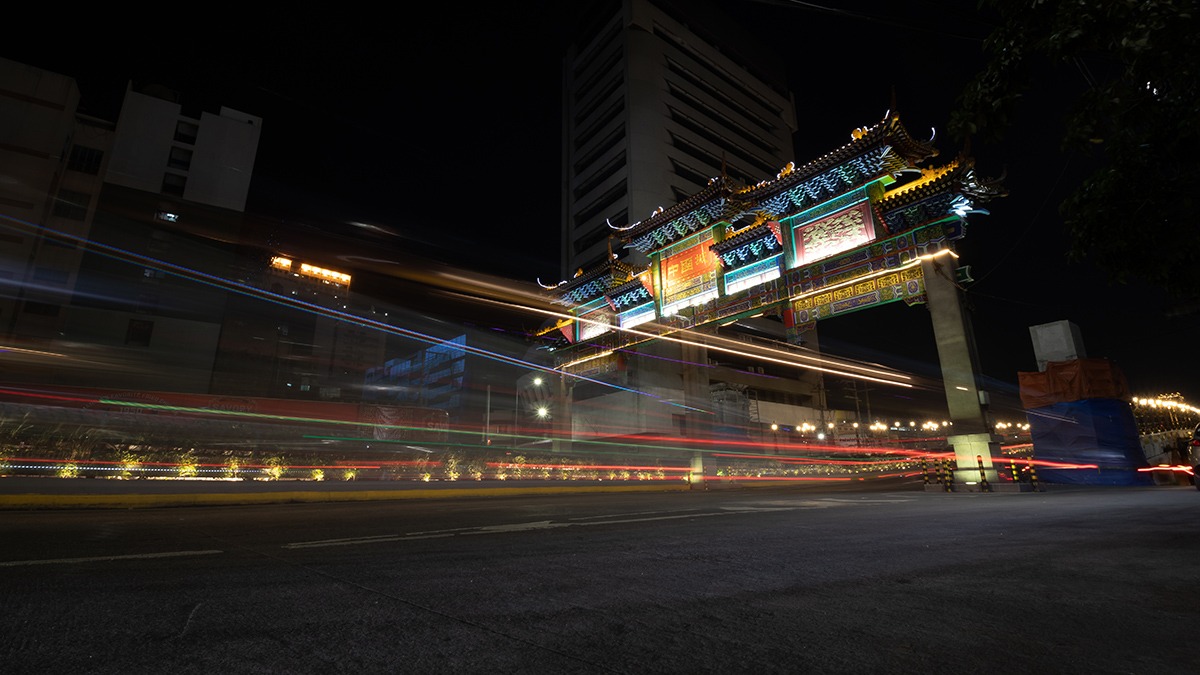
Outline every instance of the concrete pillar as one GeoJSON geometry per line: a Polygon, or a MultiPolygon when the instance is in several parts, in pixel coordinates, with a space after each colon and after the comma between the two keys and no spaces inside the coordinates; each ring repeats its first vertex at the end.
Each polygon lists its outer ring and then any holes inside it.
{"type": "Polygon", "coordinates": [[[691,462],[691,470],[689,478],[690,484],[690,488],[694,490],[708,489],[706,478],[706,469],[707,457],[705,452],[694,452],[691,462]]]}
{"type": "Polygon", "coordinates": [[[927,305],[932,321],[953,433],[948,439],[954,450],[958,468],[955,474],[955,485],[957,489],[978,490],[981,482],[977,458],[981,456],[989,485],[994,486],[999,482],[991,458],[1000,452],[998,439],[994,437],[983,410],[976,377],[978,370],[977,359],[969,318],[963,306],[961,290],[956,281],[956,262],[953,256],[943,255],[923,260],[921,264],[927,297],[927,305]]]}
{"type": "MultiPolygon", "coordinates": [[[[703,345],[689,342],[681,345],[681,359],[684,363],[681,374],[682,380],[683,403],[690,408],[698,409],[706,412],[698,412],[688,409],[685,414],[687,420],[685,436],[689,439],[697,439],[703,442],[712,439],[712,399],[707,364],[707,348],[703,345]]],[[[699,337],[698,333],[703,329],[693,329],[694,337],[699,337]]]]}
{"type": "Polygon", "coordinates": [[[573,379],[560,374],[557,391],[552,409],[552,450],[556,453],[572,451],[573,428],[572,417],[573,379]]]}

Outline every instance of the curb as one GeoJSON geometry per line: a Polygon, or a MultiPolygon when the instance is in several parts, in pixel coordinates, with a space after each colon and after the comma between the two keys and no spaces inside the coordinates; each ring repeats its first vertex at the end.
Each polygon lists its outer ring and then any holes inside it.
{"type": "Polygon", "coordinates": [[[674,492],[689,491],[692,487],[684,485],[485,488],[343,491],[300,491],[242,494],[225,493],[179,494],[131,494],[109,495],[65,494],[16,494],[0,495],[0,510],[114,508],[127,509],[184,506],[249,505],[281,503],[310,503],[335,502],[385,501],[485,497],[613,492],[674,492]]]}

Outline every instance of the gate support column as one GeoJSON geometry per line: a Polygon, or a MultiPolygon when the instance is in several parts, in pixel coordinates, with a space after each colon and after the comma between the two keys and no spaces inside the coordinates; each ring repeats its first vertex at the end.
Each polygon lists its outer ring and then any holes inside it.
{"type": "MultiPolygon", "coordinates": [[[[693,451],[693,471],[698,462],[703,476],[703,456],[712,452],[714,447],[705,444],[712,440],[712,414],[706,411],[712,410],[712,398],[707,366],[708,361],[707,349],[703,344],[681,344],[680,358],[683,362],[681,387],[683,392],[683,404],[693,409],[684,411],[685,423],[681,433],[683,444],[691,446],[693,451]]],[[[697,334],[704,329],[693,329],[697,334]]]]}
{"type": "Polygon", "coordinates": [[[557,453],[570,452],[572,448],[573,432],[572,409],[574,380],[569,380],[565,374],[560,374],[552,410],[552,437],[551,444],[552,452],[557,453]]]}
{"type": "Polygon", "coordinates": [[[691,461],[691,470],[689,476],[690,489],[695,490],[708,490],[706,460],[705,453],[697,451],[693,453],[691,461]]]}
{"type": "Polygon", "coordinates": [[[977,382],[977,357],[968,316],[963,306],[961,290],[956,280],[957,265],[954,256],[946,254],[923,260],[921,264],[929,310],[933,326],[950,419],[953,424],[953,434],[947,438],[954,450],[957,463],[954,479],[955,488],[981,492],[980,478],[976,456],[982,456],[987,481],[994,486],[999,482],[992,460],[993,454],[999,455],[1000,447],[985,417],[977,382]]]}

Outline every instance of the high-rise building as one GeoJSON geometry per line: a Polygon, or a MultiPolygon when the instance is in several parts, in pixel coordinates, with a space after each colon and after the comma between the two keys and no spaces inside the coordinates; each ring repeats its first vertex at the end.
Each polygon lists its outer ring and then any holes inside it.
{"type": "Polygon", "coordinates": [[[63,315],[59,308],[69,299],[75,285],[82,249],[68,239],[40,236],[41,227],[79,238],[87,238],[98,201],[113,134],[113,124],[77,113],[81,93],[72,78],[0,58],[0,335],[56,336],[62,328],[63,315]]]}
{"type": "MultiPolygon", "coordinates": [[[[224,106],[217,113],[192,111],[177,93],[159,86],[127,87],[116,123],[80,114],[81,91],[71,77],[0,59],[0,333],[9,345],[25,345],[27,353],[61,358],[53,365],[56,384],[336,400],[358,397],[364,371],[382,360],[383,337],[376,331],[337,318],[337,311],[369,315],[349,298],[350,275],[328,268],[317,252],[287,270],[265,241],[246,239],[248,217],[245,211],[263,120],[224,106]],[[259,296],[269,293],[295,300],[302,309],[259,296]]],[[[50,366],[30,357],[3,369],[5,380],[44,380],[50,366]]]]}
{"type": "Polygon", "coordinates": [[[757,40],[708,3],[665,0],[610,0],[585,4],[578,17],[575,40],[564,61],[562,242],[561,261],[563,278],[570,278],[578,268],[589,269],[608,256],[611,227],[633,224],[702,190],[714,176],[726,175],[747,185],[775,176],[793,157],[793,134],[796,130],[794,101],[786,86],[785,74],[757,40]]]}
{"type": "MultiPolygon", "coordinates": [[[[101,349],[106,358],[127,366],[120,376],[128,387],[198,392],[209,390],[229,293],[219,288],[173,272],[159,262],[222,277],[246,277],[236,271],[245,263],[231,242],[237,242],[243,229],[244,211],[262,119],[222,107],[221,113],[185,113],[179,93],[152,85],[139,88],[129,85],[113,129],[95,209],[92,213],[74,285],[56,338],[101,349]]],[[[107,384],[114,374],[100,369],[76,373],[76,382],[89,385],[107,384]]]]}
{"type": "Polygon", "coordinates": [[[136,92],[131,84],[127,89],[118,122],[105,182],[146,192],[174,196],[190,202],[242,212],[246,205],[263,119],[222,106],[218,113],[202,112],[198,118],[185,115],[178,93],[153,85],[136,92]]]}
{"type": "MultiPolygon", "coordinates": [[[[622,250],[618,235],[654,215],[708,189],[715,178],[726,184],[752,185],[777,177],[794,158],[795,104],[777,55],[712,2],[672,0],[612,0],[587,3],[577,18],[575,39],[564,61],[561,276],[577,285],[617,264],[635,272],[651,261],[636,249],[622,250]]],[[[811,373],[798,379],[764,378],[762,365],[716,362],[701,348],[690,350],[671,343],[648,342],[621,353],[615,372],[596,375],[599,380],[657,394],[661,398],[713,410],[714,415],[701,420],[706,428],[802,417],[821,404],[817,381],[811,373]]],[[[689,427],[687,411],[646,404],[646,397],[588,382],[572,385],[570,409],[574,434],[705,433],[689,427]]],[[[772,338],[783,340],[782,323],[750,318],[727,330],[765,329],[772,338]]],[[[813,346],[815,334],[804,337],[813,346]]]]}

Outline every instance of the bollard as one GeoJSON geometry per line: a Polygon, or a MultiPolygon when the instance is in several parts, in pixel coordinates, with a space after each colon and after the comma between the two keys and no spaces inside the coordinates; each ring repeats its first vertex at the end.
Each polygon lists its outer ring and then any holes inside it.
{"type": "Polygon", "coordinates": [[[981,455],[977,455],[977,464],[979,469],[981,490],[984,492],[991,492],[991,488],[987,480],[984,465],[981,455]]]}
{"type": "Polygon", "coordinates": [[[930,483],[928,468],[928,464],[927,459],[923,457],[921,464],[923,477],[924,481],[924,485],[927,487],[930,483]]]}
{"type": "Polygon", "coordinates": [[[1035,468],[1031,458],[1027,466],[1030,476],[1030,480],[1031,486],[1034,491],[1043,491],[1039,485],[1035,468]]]}
{"type": "Polygon", "coordinates": [[[1020,474],[1015,464],[1015,459],[1010,459],[1010,470],[1012,479],[1014,483],[1020,483],[1020,474]]]}
{"type": "Polygon", "coordinates": [[[952,492],[953,477],[953,473],[950,467],[950,460],[943,460],[943,468],[945,472],[944,487],[945,492],[952,492]]]}

